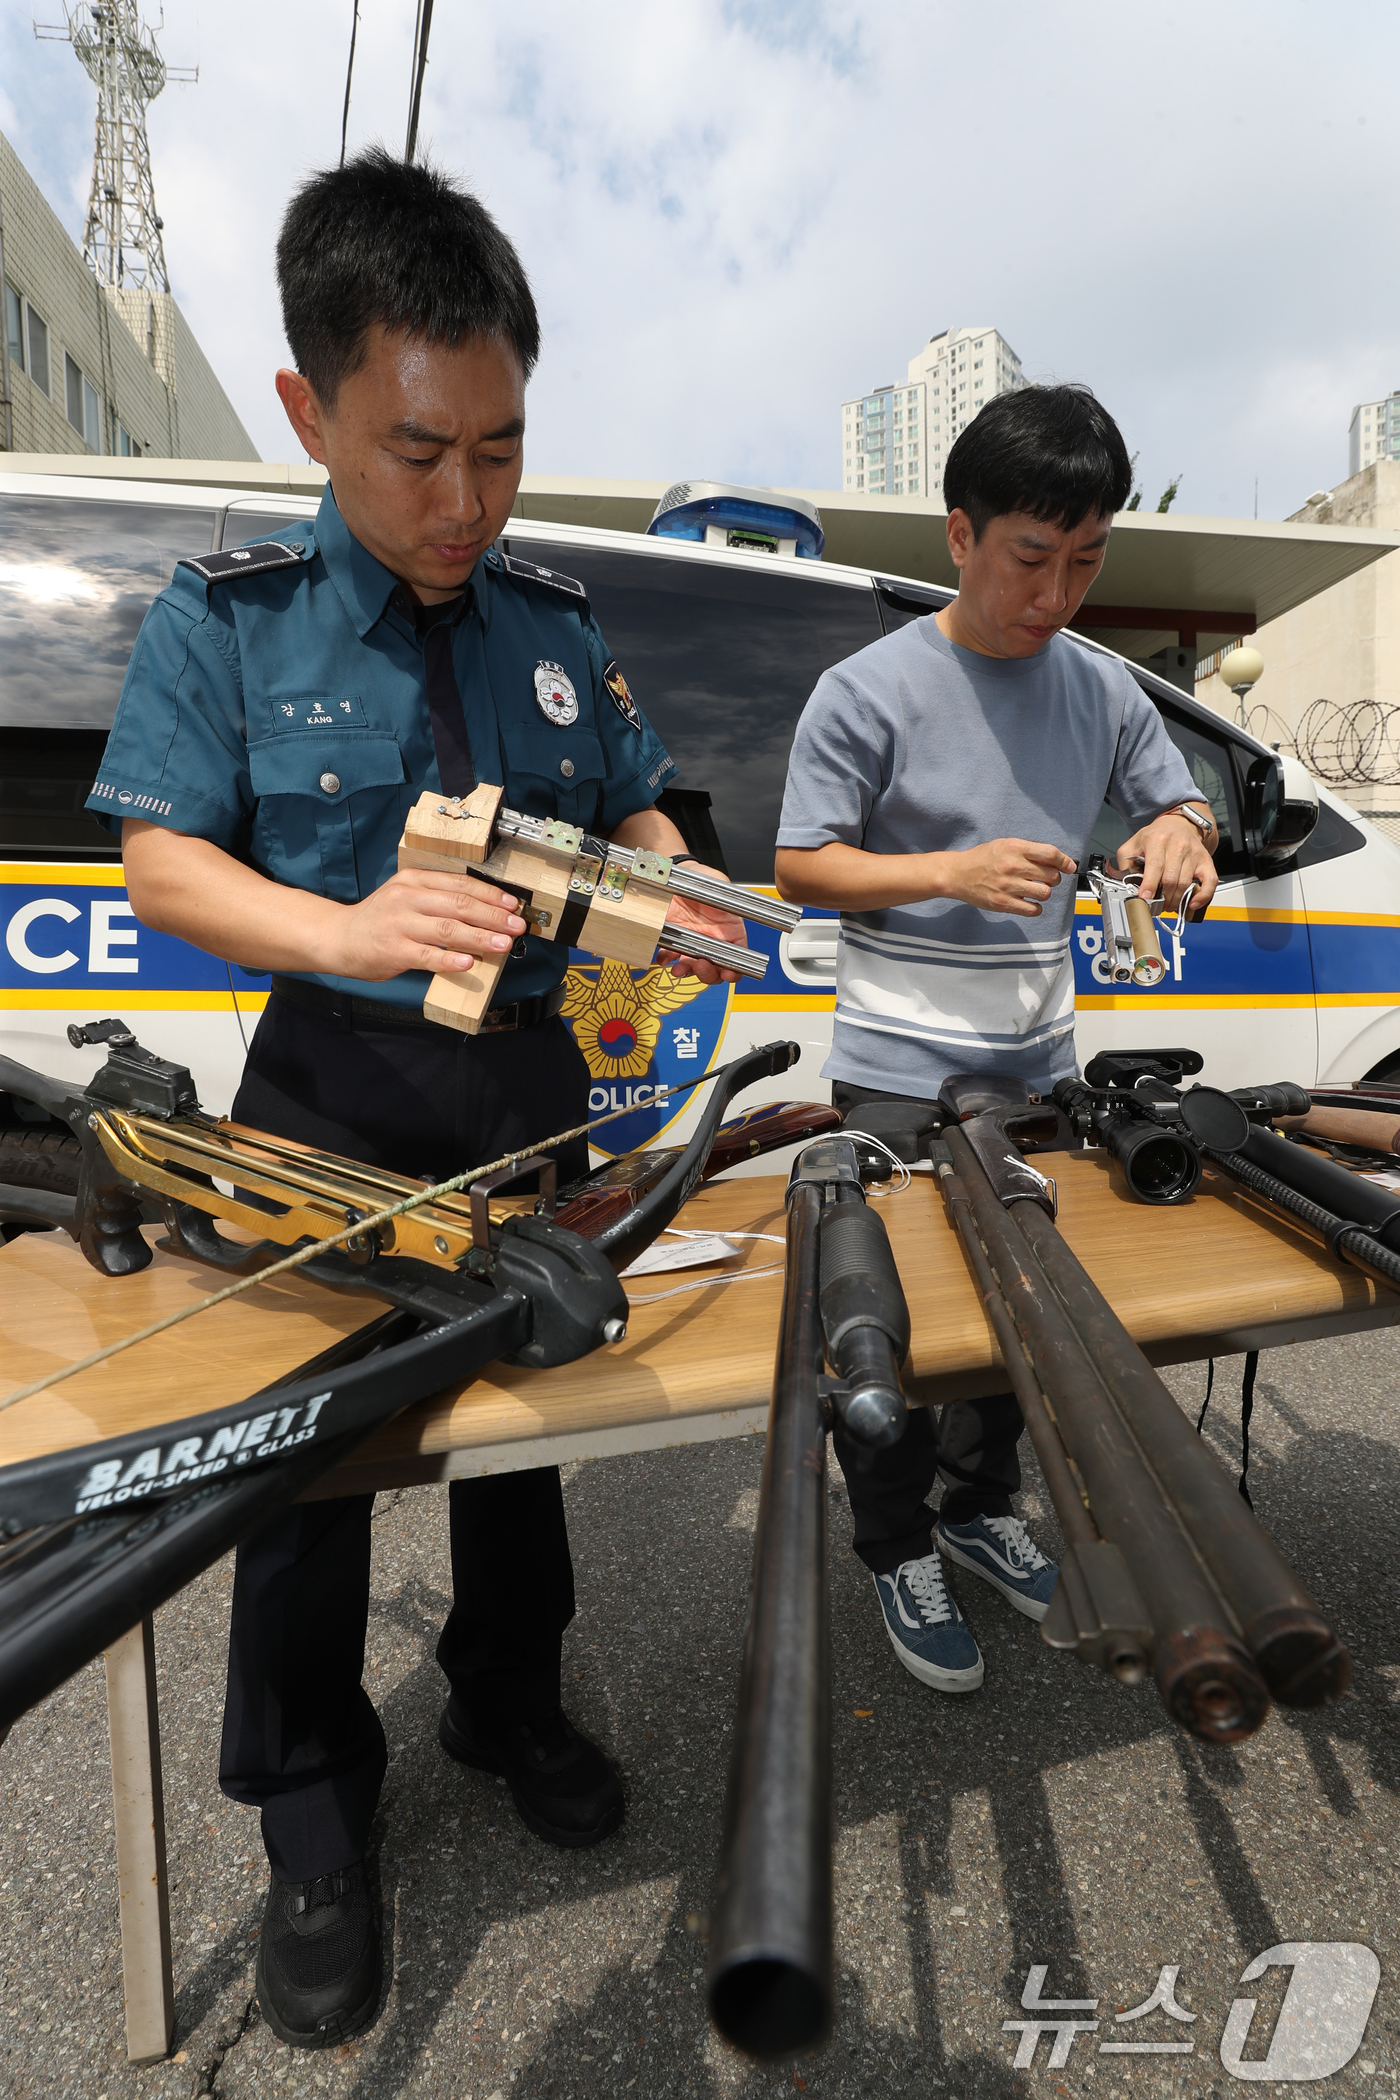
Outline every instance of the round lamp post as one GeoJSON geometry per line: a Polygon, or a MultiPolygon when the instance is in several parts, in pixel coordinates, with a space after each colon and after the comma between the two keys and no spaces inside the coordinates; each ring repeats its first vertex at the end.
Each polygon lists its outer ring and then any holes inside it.
{"type": "Polygon", "coordinates": [[[1243,727],[1245,723],[1245,697],[1262,676],[1265,667],[1263,658],[1256,648],[1243,644],[1230,651],[1220,660],[1219,673],[1222,680],[1233,693],[1237,703],[1236,719],[1243,727]]]}

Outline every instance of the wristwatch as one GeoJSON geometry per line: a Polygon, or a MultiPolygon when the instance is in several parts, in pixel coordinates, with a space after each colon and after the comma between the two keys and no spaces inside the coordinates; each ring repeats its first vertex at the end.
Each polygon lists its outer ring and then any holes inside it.
{"type": "Polygon", "coordinates": [[[1180,815],[1195,826],[1205,840],[1215,828],[1213,820],[1205,816],[1191,804],[1183,803],[1174,807],[1166,813],[1180,815]]]}

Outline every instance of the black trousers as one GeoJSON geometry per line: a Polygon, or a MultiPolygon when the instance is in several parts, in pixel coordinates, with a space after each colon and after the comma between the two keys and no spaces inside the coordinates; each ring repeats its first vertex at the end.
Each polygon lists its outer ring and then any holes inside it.
{"type": "MultiPolygon", "coordinates": [[[[332,1872],[364,1856],[387,1761],[383,1728],[362,1682],[369,1597],[371,1495],[296,1505],[255,1532],[237,1551],[219,1779],[228,1797],[260,1808],[264,1840],[274,1875],[292,1883],[332,1872]]],[[[232,1113],[238,1121],[399,1173],[441,1179],[586,1118],[589,1079],[585,1062],[562,1021],[473,1039],[443,1028],[351,1025],[272,996],[258,1027],[232,1113]]],[[[437,1660],[471,1717],[488,1730],[553,1713],[559,1704],[561,1638],[575,1611],[572,1570],[557,1468],[541,1468],[449,1485],[453,1606],[438,1643],[437,1660]]],[[[560,1183],[587,1171],[587,1141],[580,1138],[558,1152],[560,1183]]]]}
{"type": "MultiPolygon", "coordinates": [[[[1012,1514],[1012,1497],[1022,1485],[1017,1445],[1025,1427],[1019,1405],[1011,1392],[951,1403],[940,1409],[911,1408],[906,1433],[897,1445],[876,1452],[855,1442],[837,1426],[832,1440],[845,1477],[854,1520],[853,1549],[875,1574],[889,1573],[906,1560],[921,1558],[931,1551],[935,1516],[927,1500],[939,1476],[945,1485],[938,1514],[949,1523],[967,1523],[978,1515],[1001,1516],[1012,1514]]],[[[833,1084],[833,1104],[846,1113],[863,1102],[906,1098],[836,1080],[833,1084]]]]}

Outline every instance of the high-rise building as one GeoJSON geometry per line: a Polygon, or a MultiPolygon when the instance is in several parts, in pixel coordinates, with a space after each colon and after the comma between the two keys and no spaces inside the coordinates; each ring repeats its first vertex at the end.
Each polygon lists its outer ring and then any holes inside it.
{"type": "Polygon", "coordinates": [[[1349,455],[1348,476],[1353,476],[1378,460],[1400,460],[1400,391],[1393,391],[1389,397],[1356,406],[1353,410],[1349,428],[1349,455]]]}
{"type": "Polygon", "coordinates": [[[994,328],[952,327],[935,336],[910,360],[905,381],[885,384],[842,406],[842,489],[867,494],[940,495],[946,453],[957,435],[985,403],[999,393],[1017,390],[1026,384],[1018,356],[994,328]]]}

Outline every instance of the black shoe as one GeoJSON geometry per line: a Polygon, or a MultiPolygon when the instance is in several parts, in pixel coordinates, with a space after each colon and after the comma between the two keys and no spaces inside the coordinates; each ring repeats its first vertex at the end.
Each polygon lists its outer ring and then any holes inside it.
{"type": "Polygon", "coordinates": [[[299,1885],[272,1880],[256,1959],[256,1989],[264,2020],[281,2040],[296,2047],[319,2048],[340,2044],[370,2024],[378,2001],[381,1969],[379,1936],[362,1863],[299,1885]]]}
{"type": "Polygon", "coordinates": [[[596,1843],[620,1827],[626,1811],[620,1774],[597,1745],[575,1728],[561,1710],[547,1722],[534,1725],[522,1723],[488,1737],[474,1729],[460,1701],[451,1697],[439,1721],[439,1741],[451,1757],[476,1769],[505,1775],[522,1819],[538,1835],[561,1847],[582,1847],[596,1843]]]}

